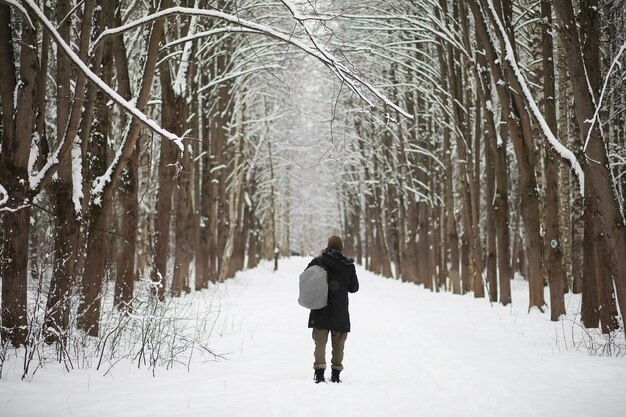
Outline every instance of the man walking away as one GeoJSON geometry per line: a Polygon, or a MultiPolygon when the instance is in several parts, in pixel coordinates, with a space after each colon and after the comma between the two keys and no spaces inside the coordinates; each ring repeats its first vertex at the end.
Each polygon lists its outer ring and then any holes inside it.
{"type": "Polygon", "coordinates": [[[312,336],[315,343],[314,361],[314,378],[316,383],[325,382],[324,374],[326,367],[325,353],[329,332],[331,336],[332,353],[331,364],[331,381],[340,383],[339,375],[343,368],[344,345],[350,328],[348,293],[358,292],[359,284],[355,269],[354,260],[343,255],[343,243],[341,237],[333,236],[328,240],[328,244],[319,257],[314,258],[307,267],[314,265],[322,266],[327,271],[329,292],[327,306],[316,310],[311,310],[309,317],[308,327],[313,329],[312,336]]]}

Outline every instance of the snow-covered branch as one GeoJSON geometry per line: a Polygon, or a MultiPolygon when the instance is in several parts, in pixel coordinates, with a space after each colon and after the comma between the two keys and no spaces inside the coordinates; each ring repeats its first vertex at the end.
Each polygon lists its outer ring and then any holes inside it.
{"type": "Polygon", "coordinates": [[[1,206],[5,205],[8,201],[9,197],[9,195],[6,189],[0,184],[0,206],[1,206]]]}
{"type": "MultiPolygon", "coordinates": [[[[172,88],[174,92],[177,96],[183,96],[186,90],[188,65],[190,56],[192,51],[193,44],[191,41],[187,41],[184,45],[183,51],[176,77],[173,81],[172,88]]],[[[194,15],[191,19],[188,34],[193,35],[196,30],[198,16],[194,15]]],[[[198,0],[195,0],[195,7],[198,8],[198,0]]]]}
{"type": "MultiPolygon", "coordinates": [[[[43,167],[37,172],[29,176],[29,185],[31,190],[33,191],[37,190],[45,176],[47,172],[59,163],[59,157],[60,153],[63,148],[65,143],[64,137],[57,145],[57,147],[54,153],[48,157],[43,167]]],[[[35,151],[32,147],[30,151],[35,151]]]]}
{"type": "Polygon", "coordinates": [[[217,18],[266,35],[291,45],[312,56],[324,64],[343,81],[364,101],[371,107],[381,111],[365,93],[361,90],[360,85],[377,98],[407,118],[412,119],[412,115],[395,104],[380,91],[338,60],[331,54],[318,47],[312,38],[313,46],[294,38],[293,34],[284,33],[273,27],[247,20],[234,15],[215,10],[179,7],[171,7],[157,12],[115,28],[108,29],[102,32],[94,42],[92,47],[91,54],[108,37],[118,35],[132,29],[169,16],[178,15],[200,16],[217,18]]]}
{"type": "Polygon", "coordinates": [[[349,15],[347,14],[339,17],[343,19],[360,20],[366,21],[370,20],[377,21],[381,20],[386,21],[399,20],[410,24],[410,28],[402,27],[398,27],[395,29],[409,32],[419,30],[432,34],[435,37],[441,39],[449,44],[469,58],[471,58],[466,49],[457,35],[451,32],[437,19],[429,13],[427,22],[420,18],[415,18],[405,15],[349,15]],[[434,28],[431,23],[436,26],[434,28]]]}
{"type": "Polygon", "coordinates": [[[505,58],[510,65],[520,86],[528,104],[548,141],[555,151],[563,158],[570,162],[570,164],[578,179],[581,194],[584,195],[584,174],[581,166],[573,152],[559,142],[551,130],[535,102],[531,92],[520,70],[516,60],[514,51],[507,34],[494,7],[492,0],[487,0],[491,15],[496,25],[506,50],[505,58]]]}
{"type": "Polygon", "coordinates": [[[184,43],[203,38],[225,33],[243,33],[258,34],[262,32],[254,30],[245,28],[229,26],[228,27],[212,29],[207,31],[198,32],[175,40],[164,45],[162,48],[163,49],[169,48],[184,43]]]}
{"type": "Polygon", "coordinates": [[[621,66],[619,59],[626,49],[626,41],[621,47],[612,62],[606,76],[601,93],[600,97],[596,106],[596,109],[592,118],[592,119],[587,121],[590,125],[585,142],[583,152],[585,152],[587,148],[591,135],[593,129],[596,122],[598,118],[599,111],[600,111],[605,94],[609,80],[614,70],[615,66],[621,66]]]}
{"type": "Polygon", "coordinates": [[[0,212],[9,212],[14,213],[22,209],[30,206],[30,204],[24,204],[20,206],[14,207],[5,207],[5,206],[9,200],[9,194],[5,187],[0,184],[0,212]]]}
{"type": "Polygon", "coordinates": [[[304,15],[298,12],[294,5],[290,2],[286,0],[280,0],[290,11],[295,19],[301,22],[309,20],[324,21],[328,21],[332,20],[336,18],[336,16],[324,15],[313,15],[315,16],[308,15],[304,15]]]}
{"type": "MultiPolygon", "coordinates": [[[[72,49],[63,39],[53,25],[38,6],[34,0],[23,0],[23,2],[34,14],[51,36],[54,41],[69,58],[77,68],[87,76],[88,80],[93,83],[126,111],[136,118],[139,121],[160,135],[172,141],[182,150],[182,138],[164,129],[129,102],[122,97],[93,72],[76,54],[72,49]]],[[[31,180],[31,189],[34,183],[31,180]]]]}
{"type": "Polygon", "coordinates": [[[32,29],[36,29],[26,9],[18,2],[14,0],[0,0],[0,3],[4,3],[15,8],[21,12],[27,20],[29,24],[32,29]]]}

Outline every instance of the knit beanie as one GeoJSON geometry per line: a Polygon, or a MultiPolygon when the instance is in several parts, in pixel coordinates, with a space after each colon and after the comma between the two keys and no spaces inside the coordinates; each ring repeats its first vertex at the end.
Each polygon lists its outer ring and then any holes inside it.
{"type": "Polygon", "coordinates": [[[328,241],[328,248],[335,249],[342,253],[343,250],[343,243],[342,239],[338,236],[331,236],[328,241]]]}

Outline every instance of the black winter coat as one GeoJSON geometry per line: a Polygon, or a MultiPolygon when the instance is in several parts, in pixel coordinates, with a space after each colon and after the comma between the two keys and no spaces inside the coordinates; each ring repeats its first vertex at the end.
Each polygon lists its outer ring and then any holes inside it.
{"type": "Polygon", "coordinates": [[[338,251],[325,249],[321,256],[313,259],[307,267],[314,265],[319,265],[323,267],[327,270],[329,286],[328,303],[326,307],[316,310],[311,310],[309,317],[308,327],[338,331],[343,332],[350,332],[350,326],[348,294],[357,292],[359,288],[359,284],[353,260],[345,257],[338,251]]]}

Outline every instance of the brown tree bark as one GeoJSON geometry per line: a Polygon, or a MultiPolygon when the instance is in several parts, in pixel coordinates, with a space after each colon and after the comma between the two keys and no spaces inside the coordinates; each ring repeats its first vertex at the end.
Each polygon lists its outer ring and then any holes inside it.
{"type": "MultiPolygon", "coordinates": [[[[521,192],[520,211],[524,225],[529,271],[528,275],[529,285],[529,309],[535,307],[543,311],[544,300],[543,295],[544,282],[543,241],[540,233],[538,196],[536,179],[534,169],[535,163],[530,120],[519,84],[510,65],[504,58],[497,55],[486,26],[485,20],[477,0],[473,0],[469,3],[476,23],[477,34],[482,40],[500,101],[513,143],[518,162],[519,174],[519,187],[521,192]]],[[[505,27],[510,28],[507,37],[511,38],[510,27],[510,19],[505,18],[505,27]]],[[[505,41],[500,37],[500,43],[505,41]]]]}
{"type": "Polygon", "coordinates": [[[138,230],[139,226],[139,212],[138,189],[137,179],[139,159],[139,146],[137,145],[129,162],[126,169],[121,175],[118,196],[122,211],[121,225],[119,233],[123,236],[120,240],[119,253],[114,293],[114,304],[121,310],[132,309],[132,301],[134,294],[134,285],[136,277],[136,270],[135,263],[136,259],[138,230]]]}
{"type": "MultiPolygon", "coordinates": [[[[200,158],[200,163],[197,175],[200,176],[199,194],[196,204],[199,216],[196,243],[196,252],[195,256],[196,266],[196,290],[207,288],[210,281],[209,260],[209,241],[210,237],[209,222],[211,203],[210,161],[209,124],[204,115],[199,112],[198,117],[203,119],[202,124],[202,141],[199,146],[200,158]]],[[[199,109],[203,107],[202,95],[199,95],[198,102],[199,109]]]]}
{"type": "Polygon", "coordinates": [[[250,175],[250,179],[247,183],[246,191],[250,197],[250,205],[246,204],[247,220],[248,224],[247,245],[248,254],[247,267],[249,269],[256,267],[260,259],[260,235],[261,227],[257,216],[254,196],[255,196],[257,189],[256,167],[252,167],[252,171],[250,175]]]}
{"type": "Polygon", "coordinates": [[[491,80],[482,39],[478,35],[476,41],[477,46],[476,59],[478,66],[476,67],[477,77],[476,81],[480,105],[485,108],[484,123],[486,135],[485,139],[486,171],[487,239],[487,280],[490,292],[490,300],[495,302],[498,298],[498,285],[500,288],[499,295],[501,304],[508,305],[511,301],[510,281],[512,277],[510,264],[509,241],[508,170],[506,159],[506,139],[508,132],[505,124],[501,124],[500,138],[495,123],[495,116],[493,106],[488,104],[488,99],[491,104],[491,80]]]}
{"type": "MultiPolygon", "coordinates": [[[[597,47],[593,38],[598,25],[597,2],[585,3],[581,9],[583,20],[580,34],[577,27],[571,0],[556,0],[554,4],[560,26],[559,30],[563,40],[574,97],[576,117],[583,138],[589,138],[582,163],[585,179],[585,217],[586,229],[590,234],[588,242],[592,244],[602,242],[601,247],[611,248],[608,258],[608,266],[614,281],[622,317],[626,317],[626,231],[615,193],[615,189],[609,168],[605,144],[597,122],[593,127],[587,121],[593,118],[595,111],[594,98],[588,88],[587,76],[594,92],[599,83],[598,69],[589,67],[599,64],[597,47]],[[587,37],[588,43],[581,44],[581,34],[587,37]]],[[[610,276],[600,275],[597,279],[610,280],[610,276]]],[[[601,284],[602,288],[609,288],[610,281],[601,284]]],[[[588,289],[583,286],[583,292],[588,289]]]]}
{"type": "MultiPolygon", "coordinates": [[[[564,291],[573,290],[574,261],[582,263],[582,256],[578,259],[574,259],[573,254],[573,226],[574,206],[572,203],[571,193],[576,191],[575,179],[571,178],[571,174],[569,166],[565,164],[560,164],[559,169],[559,187],[561,246],[563,253],[563,260],[565,273],[567,282],[564,291]]],[[[557,84],[558,92],[557,96],[558,102],[558,136],[560,143],[572,149],[574,132],[570,132],[570,121],[569,110],[570,106],[568,98],[571,94],[567,77],[567,71],[564,56],[563,48],[561,40],[557,36],[557,47],[554,55],[557,59],[557,84]],[[572,140],[572,144],[568,143],[572,140]]]]}
{"type": "MultiPolygon", "coordinates": [[[[469,102],[471,92],[468,83],[468,67],[469,63],[465,57],[461,57],[460,50],[452,52],[449,45],[448,50],[448,61],[453,66],[454,70],[449,71],[448,81],[454,105],[454,121],[457,126],[456,143],[457,158],[459,163],[459,182],[462,199],[462,206],[464,230],[463,234],[469,245],[469,271],[471,281],[466,291],[472,290],[477,298],[484,297],[484,289],[482,277],[483,266],[482,251],[478,221],[478,203],[479,191],[475,177],[473,155],[472,142],[471,117],[464,111],[469,102]]],[[[461,35],[466,52],[471,55],[471,48],[469,38],[469,29],[466,19],[461,18],[461,35]]],[[[453,14],[456,20],[466,12],[465,2],[454,3],[453,14]]]]}
{"type": "MultiPolygon", "coordinates": [[[[545,221],[546,263],[547,277],[550,289],[550,312],[552,321],[557,321],[561,315],[566,314],[564,299],[564,287],[566,280],[563,264],[563,253],[560,239],[561,235],[560,226],[558,168],[556,158],[556,151],[549,145],[545,151],[544,167],[545,173],[545,221]]],[[[553,134],[557,137],[557,123],[555,99],[556,95],[554,65],[553,39],[550,33],[552,25],[552,15],[551,2],[547,0],[542,0],[541,4],[542,30],[543,87],[543,110],[545,119],[553,134]]]]}
{"type": "Polygon", "coordinates": [[[0,5],[0,58],[3,65],[0,65],[0,97],[2,105],[3,126],[2,147],[0,154],[0,178],[9,198],[2,208],[9,208],[3,214],[3,242],[0,263],[0,275],[2,279],[2,305],[1,309],[2,321],[1,337],[16,346],[27,344],[27,307],[28,243],[30,228],[30,213],[31,191],[29,187],[28,163],[31,140],[34,129],[35,80],[38,69],[36,32],[27,24],[23,24],[22,30],[19,74],[15,64],[17,58],[14,54],[12,41],[14,30],[11,21],[11,8],[6,5],[0,5]]]}
{"type": "MultiPolygon", "coordinates": [[[[193,190],[194,172],[195,168],[192,164],[192,152],[193,146],[186,140],[183,144],[184,149],[181,154],[177,152],[171,156],[179,155],[176,170],[173,174],[173,179],[168,181],[174,183],[172,196],[175,202],[174,224],[175,242],[173,271],[171,291],[172,295],[179,296],[183,290],[187,293],[191,292],[190,281],[190,269],[194,253],[192,246],[194,235],[193,190]]],[[[174,112],[168,114],[168,123],[173,123],[168,130],[182,136],[189,128],[193,133],[193,125],[189,126],[189,115],[190,107],[187,103],[187,95],[194,96],[188,87],[185,91],[174,91],[171,70],[172,66],[166,61],[161,68],[162,112],[165,116],[170,110],[174,112]]],[[[184,74],[187,86],[193,85],[194,73],[196,66],[191,63],[184,74]]],[[[178,27],[180,32],[178,36],[185,36],[191,26],[186,24],[185,31],[178,27]]],[[[164,194],[164,199],[168,196],[164,194]]]]}
{"type": "MultiPolygon", "coordinates": [[[[118,195],[123,214],[121,218],[120,234],[124,236],[120,240],[120,249],[118,261],[114,294],[114,304],[121,310],[132,309],[132,299],[134,295],[134,285],[136,277],[136,267],[137,243],[139,224],[139,210],[138,187],[140,138],[138,138],[131,157],[126,168],[121,175],[120,184],[118,195]]],[[[132,96],[128,66],[126,48],[122,38],[112,49],[115,65],[116,77],[118,92],[123,98],[130,100],[132,96]]],[[[115,11],[115,26],[121,26],[121,12],[119,6],[115,11]]]]}
{"type": "MultiPolygon", "coordinates": [[[[174,296],[180,296],[183,291],[190,292],[189,283],[189,269],[191,262],[191,257],[192,251],[190,245],[192,234],[191,226],[192,212],[191,208],[190,177],[191,159],[189,146],[186,143],[181,162],[181,171],[177,173],[174,181],[176,185],[174,189],[174,197],[176,202],[175,219],[175,243],[173,273],[171,288],[171,294],[174,296]]],[[[177,120],[186,120],[184,118],[177,120]]]]}
{"type": "MultiPolygon", "coordinates": [[[[49,186],[54,215],[54,258],[53,275],[50,284],[46,307],[45,330],[46,341],[50,343],[64,338],[63,334],[67,329],[69,322],[69,301],[73,279],[74,268],[77,256],[76,247],[80,229],[79,219],[72,199],[73,195],[72,158],[66,158],[58,167],[58,179],[49,186]]],[[[71,98],[72,92],[70,84],[72,76],[72,68],[70,58],[57,49],[56,64],[56,93],[57,97],[56,110],[56,134],[58,143],[64,137],[71,109],[71,98]]],[[[67,19],[57,30],[66,43],[70,42],[71,19],[67,19]]],[[[57,20],[59,21],[70,12],[70,4],[59,4],[57,8],[57,20]]],[[[74,137],[68,140],[74,141],[74,137]]]]}
{"type": "MultiPolygon", "coordinates": [[[[78,214],[72,201],[73,187],[72,170],[73,158],[66,157],[58,161],[58,180],[51,184],[53,206],[57,220],[55,242],[55,269],[47,304],[53,309],[46,319],[47,341],[57,340],[66,327],[65,316],[69,307],[68,303],[76,262],[80,229],[78,214]],[[55,314],[53,305],[59,307],[60,311],[55,314]]],[[[71,62],[68,56],[58,47],[57,58],[57,75],[58,79],[57,90],[57,137],[72,148],[80,145],[74,143],[78,135],[81,118],[91,119],[92,114],[82,110],[87,89],[87,77],[81,72],[77,73],[72,105],[70,106],[71,89],[70,91],[71,62]]],[[[105,18],[107,7],[103,11],[103,16],[94,15],[94,4],[84,7],[79,40],[79,56],[83,62],[87,62],[92,30],[92,22],[105,18]]],[[[60,33],[64,42],[70,44],[70,27],[68,21],[60,33]]],[[[63,16],[69,12],[69,7],[61,7],[63,16]]],[[[86,106],[90,111],[92,106],[86,106]]]]}
{"type": "Polygon", "coordinates": [[[496,216],[496,227],[498,268],[499,300],[501,304],[506,305],[511,304],[511,280],[513,277],[513,273],[511,265],[512,260],[510,248],[510,237],[508,189],[508,184],[509,174],[506,151],[506,146],[508,135],[508,129],[506,124],[501,124],[500,134],[501,142],[499,144],[496,135],[491,135],[491,147],[494,148],[496,187],[494,199],[493,203],[496,216]]]}
{"type": "MultiPolygon", "coordinates": [[[[112,193],[121,173],[132,156],[141,126],[138,122],[133,120],[123,142],[123,146],[120,157],[111,168],[112,172],[110,179],[102,188],[101,192],[97,195],[93,195],[90,204],[90,231],[87,244],[87,253],[84,276],[87,281],[89,290],[85,292],[82,303],[79,307],[79,314],[81,319],[78,325],[92,336],[97,336],[99,332],[100,301],[100,289],[104,273],[104,235],[101,231],[106,230],[107,218],[107,212],[112,203],[112,193]]],[[[161,40],[163,28],[163,21],[159,20],[154,23],[151,28],[143,73],[141,86],[138,90],[138,95],[136,107],[141,110],[145,107],[149,99],[157,61],[159,44],[161,40]]],[[[167,1],[160,6],[167,7],[167,1]]]]}
{"type": "MultiPolygon", "coordinates": [[[[170,258],[170,227],[173,204],[174,181],[178,177],[177,158],[178,150],[172,142],[163,140],[160,143],[160,151],[157,198],[155,210],[154,231],[154,244],[153,267],[151,274],[152,282],[159,282],[158,295],[161,300],[164,298],[167,284],[168,270],[168,262],[170,258]]],[[[184,104],[182,98],[175,96],[171,83],[170,67],[167,60],[162,60],[159,66],[159,70],[162,99],[161,125],[166,129],[180,133],[183,129],[180,125],[185,119],[183,115],[183,108],[184,104]]],[[[183,284],[172,279],[171,286],[172,295],[176,296],[180,294],[183,284]]],[[[186,178],[188,171],[183,174],[181,169],[180,174],[184,175],[183,187],[187,185],[186,178]]]]}
{"type": "MultiPolygon", "coordinates": [[[[232,117],[232,110],[231,95],[232,81],[225,80],[212,88],[210,98],[212,102],[212,109],[209,122],[210,129],[211,165],[209,170],[210,182],[209,238],[209,260],[210,280],[214,282],[218,281],[223,266],[221,263],[228,230],[228,223],[225,218],[227,213],[226,188],[228,173],[226,168],[227,160],[225,156],[227,129],[232,117]]],[[[230,56],[230,46],[227,42],[222,48],[210,68],[211,78],[218,78],[224,75],[228,69],[230,56]]]]}
{"type": "MultiPolygon", "coordinates": [[[[490,144],[491,140],[485,137],[485,151],[486,159],[485,163],[486,177],[486,187],[485,200],[487,219],[487,231],[486,272],[487,282],[489,286],[489,295],[490,301],[494,302],[498,300],[497,258],[496,239],[496,231],[495,208],[493,203],[495,195],[495,156],[492,148],[490,144]]],[[[492,117],[492,114],[486,114],[485,117],[492,117]]]]}
{"type": "MultiPolygon", "coordinates": [[[[401,279],[405,281],[416,282],[418,273],[417,245],[418,217],[417,205],[415,193],[409,191],[406,196],[405,235],[402,244],[402,260],[403,266],[401,275],[401,279]]],[[[416,148],[417,144],[416,133],[417,126],[411,120],[406,128],[410,134],[403,135],[403,142],[401,155],[403,156],[403,163],[406,167],[406,179],[410,189],[415,188],[414,180],[416,173],[416,168],[417,163],[415,153],[409,151],[416,148]]],[[[415,108],[416,98],[414,94],[407,94],[405,100],[407,109],[411,114],[415,114],[415,108]]]]}
{"type": "Polygon", "coordinates": [[[476,54],[478,75],[477,86],[481,105],[486,109],[484,120],[486,131],[485,145],[486,163],[486,196],[488,233],[487,242],[488,246],[487,257],[487,281],[489,285],[491,302],[497,300],[499,287],[499,300],[504,305],[511,303],[511,296],[510,281],[512,277],[511,268],[509,224],[508,185],[508,167],[506,161],[506,139],[509,134],[505,124],[501,124],[500,137],[495,125],[493,107],[488,105],[487,100],[491,101],[491,82],[482,39],[477,35],[477,46],[478,50],[476,54]]]}
{"type": "Polygon", "coordinates": [[[470,250],[470,245],[466,236],[465,231],[465,220],[463,215],[464,230],[461,236],[461,246],[460,244],[461,254],[460,258],[461,266],[461,294],[468,293],[471,289],[471,271],[470,250]]]}
{"type": "MultiPolygon", "coordinates": [[[[460,255],[459,252],[459,242],[455,209],[454,189],[453,178],[453,170],[451,154],[451,142],[450,138],[451,134],[449,126],[450,122],[450,116],[444,111],[443,143],[442,158],[445,167],[444,178],[444,201],[446,213],[446,221],[445,225],[446,235],[444,246],[450,249],[450,261],[449,278],[453,293],[458,294],[462,294],[461,279],[459,268],[460,255]]],[[[448,67],[453,63],[446,62],[446,57],[450,57],[451,53],[445,54],[442,45],[437,45],[438,57],[442,82],[443,86],[441,94],[441,98],[444,108],[448,108],[448,97],[444,92],[449,90],[448,79],[450,71],[448,67]]],[[[445,20],[447,27],[449,24],[447,0],[440,0],[440,4],[445,20]]],[[[439,10],[436,11],[438,17],[439,10]]]]}

